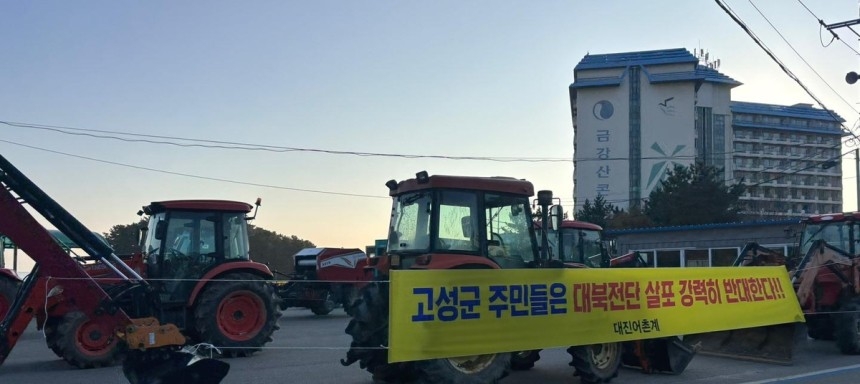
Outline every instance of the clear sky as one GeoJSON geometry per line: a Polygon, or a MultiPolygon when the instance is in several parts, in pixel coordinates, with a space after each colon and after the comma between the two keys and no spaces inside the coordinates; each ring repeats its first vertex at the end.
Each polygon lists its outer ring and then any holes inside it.
{"type": "MultiPolygon", "coordinates": [[[[35,1],[0,0],[0,117],[2,121],[251,144],[342,151],[453,156],[475,156],[560,159],[553,162],[506,162],[354,156],[306,152],[273,152],[172,146],[70,135],[46,130],[0,125],[0,152],[91,229],[105,233],[112,225],[136,222],[135,212],[150,201],[191,198],[217,198],[251,202],[259,196],[264,202],[255,225],[331,247],[363,247],[385,236],[390,207],[385,181],[412,177],[416,173],[523,177],[561,197],[566,210],[572,209],[572,127],[567,87],[573,80],[573,67],[587,54],[678,48],[704,48],[722,63],[719,70],[745,84],[733,89],[732,100],[780,104],[815,103],[712,1],[295,1],[35,1]],[[172,172],[253,184],[230,183],[170,174],[90,160],[81,157],[172,172]],[[356,196],[296,191],[288,188],[360,195],[356,196]]],[[[858,88],[844,83],[846,72],[860,69],[857,54],[839,40],[825,47],[830,38],[803,4],[828,24],[858,18],[858,4],[855,0],[753,1],[727,0],[728,4],[829,108],[836,110],[852,129],[858,118],[858,88]],[[835,92],[805,64],[751,5],[756,5],[835,92]]],[[[854,155],[844,157],[845,210],[855,209],[854,155]]],[[[856,35],[846,28],[837,31],[849,46],[859,51],[856,35]]]]}

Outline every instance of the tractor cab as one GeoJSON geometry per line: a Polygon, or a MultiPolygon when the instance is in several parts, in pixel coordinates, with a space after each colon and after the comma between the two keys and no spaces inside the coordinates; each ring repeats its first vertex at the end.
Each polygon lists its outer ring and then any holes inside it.
{"type": "MultiPolygon", "coordinates": [[[[608,267],[609,256],[602,239],[602,228],[598,225],[582,221],[564,220],[558,228],[549,228],[547,234],[549,246],[552,255],[565,263],[572,263],[584,265],[591,268],[608,267]]],[[[538,232],[539,237],[542,232],[538,232]]]]}
{"type": "Polygon", "coordinates": [[[214,200],[183,200],[175,201],[154,202],[143,208],[142,213],[149,215],[148,228],[144,231],[142,249],[147,269],[147,278],[162,286],[162,298],[166,301],[183,301],[187,299],[197,280],[214,267],[224,263],[249,260],[249,250],[246,217],[253,207],[249,203],[214,200]]]}
{"type": "Polygon", "coordinates": [[[523,268],[533,264],[538,255],[529,199],[534,193],[532,183],[523,180],[497,177],[463,177],[438,175],[428,176],[426,172],[419,172],[416,178],[398,183],[393,180],[387,183],[393,200],[389,232],[387,253],[391,268],[436,269],[463,268],[523,268]]]}

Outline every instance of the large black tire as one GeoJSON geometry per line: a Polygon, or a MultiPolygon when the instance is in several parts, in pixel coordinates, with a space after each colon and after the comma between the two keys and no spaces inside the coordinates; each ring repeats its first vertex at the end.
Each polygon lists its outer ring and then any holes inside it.
{"type": "Polygon", "coordinates": [[[522,371],[529,370],[534,367],[536,361],[540,360],[540,350],[532,350],[528,351],[523,351],[515,352],[511,354],[511,369],[515,371],[522,371]]]}
{"type": "Polygon", "coordinates": [[[272,335],[279,327],[277,322],[282,313],[278,309],[279,301],[275,296],[273,287],[260,277],[249,273],[232,273],[221,276],[216,280],[208,283],[196,301],[194,309],[194,333],[203,342],[209,343],[220,349],[226,357],[246,357],[260,350],[263,345],[272,341],[272,335]]]}
{"type": "Polygon", "coordinates": [[[827,313],[822,315],[806,315],[806,319],[807,335],[811,338],[817,340],[825,340],[830,341],[835,340],[833,317],[827,313]]]}
{"type": "Polygon", "coordinates": [[[575,374],[580,377],[582,383],[608,383],[613,378],[617,376],[621,361],[622,350],[621,343],[607,343],[601,344],[569,347],[566,351],[572,356],[571,366],[575,367],[576,371],[575,374]]]}
{"type": "Polygon", "coordinates": [[[509,353],[504,353],[453,359],[439,359],[419,361],[410,363],[388,363],[386,346],[388,346],[388,314],[389,310],[388,295],[389,288],[387,283],[372,282],[363,288],[360,297],[351,308],[352,318],[345,331],[353,340],[346,359],[341,361],[344,366],[359,362],[360,367],[373,374],[375,380],[393,382],[415,382],[425,384],[449,383],[458,384],[482,384],[495,383],[507,374],[511,358],[509,353]]]}
{"type": "Polygon", "coordinates": [[[79,311],[74,311],[66,314],[56,325],[56,329],[52,334],[52,338],[49,342],[49,346],[56,354],[75,367],[85,369],[112,366],[121,360],[123,349],[117,336],[113,334],[113,329],[105,329],[95,322],[90,321],[86,314],[79,311]]]}
{"type": "Polygon", "coordinates": [[[836,343],[840,350],[844,354],[855,355],[860,354],[860,304],[857,299],[846,299],[840,308],[838,313],[833,315],[834,329],[834,334],[836,338],[836,343]]]}
{"type": "Polygon", "coordinates": [[[0,276],[0,321],[5,317],[6,313],[11,306],[17,293],[20,283],[11,278],[0,276]]]}
{"type": "Polygon", "coordinates": [[[311,310],[315,315],[322,316],[326,315],[333,311],[338,305],[335,301],[333,295],[331,291],[326,291],[325,295],[322,301],[313,307],[312,306],[311,310]]]}
{"type": "Polygon", "coordinates": [[[47,346],[49,347],[56,356],[62,358],[63,356],[62,350],[60,349],[59,345],[57,328],[61,321],[62,321],[62,317],[49,317],[46,321],[43,330],[45,337],[47,346]]]}

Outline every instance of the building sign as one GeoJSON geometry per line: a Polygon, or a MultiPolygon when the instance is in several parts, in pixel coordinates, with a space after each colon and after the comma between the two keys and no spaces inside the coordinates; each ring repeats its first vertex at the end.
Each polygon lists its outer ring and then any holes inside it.
{"type": "Polygon", "coordinates": [[[635,269],[556,269],[391,271],[389,361],[396,362],[613,342],[700,333],[803,321],[803,315],[784,267],[715,267],[709,268],[635,269]]]}

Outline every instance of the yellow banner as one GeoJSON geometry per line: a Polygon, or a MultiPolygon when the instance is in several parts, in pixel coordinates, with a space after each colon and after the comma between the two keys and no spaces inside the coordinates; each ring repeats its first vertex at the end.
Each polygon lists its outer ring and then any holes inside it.
{"type": "Polygon", "coordinates": [[[390,284],[389,361],[396,362],[635,340],[805,321],[785,267],[712,267],[708,268],[474,270],[392,271],[390,284]]]}

